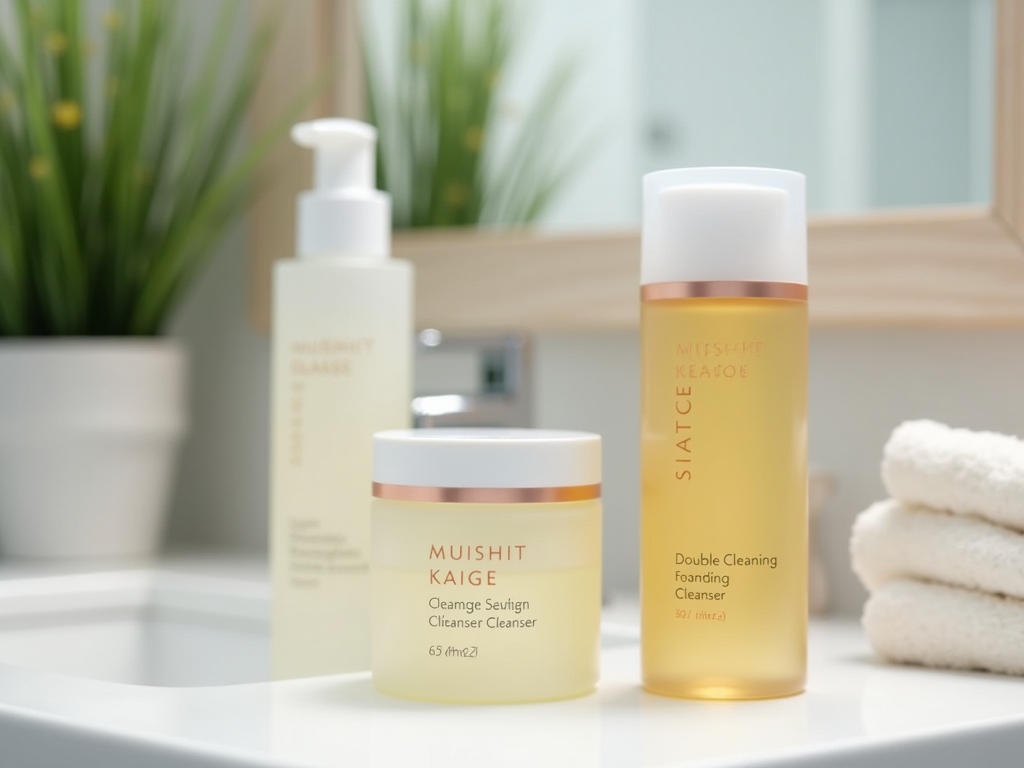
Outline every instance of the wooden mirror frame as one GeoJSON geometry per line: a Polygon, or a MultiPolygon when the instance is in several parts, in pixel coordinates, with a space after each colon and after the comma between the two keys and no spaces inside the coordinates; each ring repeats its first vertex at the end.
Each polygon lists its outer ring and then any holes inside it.
{"type": "MultiPolygon", "coordinates": [[[[1024,5],[1017,0],[996,1],[996,70],[993,204],[986,206],[963,206],[885,211],[851,216],[812,216],[809,226],[810,314],[812,325],[834,327],[907,326],[952,327],[1024,327],[1024,5]]],[[[515,329],[530,331],[617,330],[637,328],[639,315],[639,233],[551,235],[526,231],[431,230],[395,233],[393,255],[414,262],[417,274],[416,325],[450,330],[515,329]]],[[[252,113],[256,131],[282,108],[298,83],[306,82],[334,61],[342,75],[310,111],[310,115],[361,116],[362,84],[354,0],[306,0],[289,4],[252,113]]],[[[285,140],[270,161],[273,182],[255,205],[250,224],[250,304],[252,321],[259,330],[269,329],[272,261],[293,255],[295,196],[310,185],[310,159],[285,140]]],[[[259,0],[264,6],[288,0],[259,0]]]]}

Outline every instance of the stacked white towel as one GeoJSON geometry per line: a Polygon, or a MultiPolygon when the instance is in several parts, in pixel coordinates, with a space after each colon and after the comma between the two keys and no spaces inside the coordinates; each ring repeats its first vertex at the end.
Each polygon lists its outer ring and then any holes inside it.
{"type": "Polygon", "coordinates": [[[996,433],[954,429],[933,421],[922,420],[904,423],[895,429],[883,451],[882,478],[891,496],[906,503],[926,506],[959,514],[976,515],[1002,525],[1024,531],[1024,442],[1014,437],[996,433]]]}
{"type": "Polygon", "coordinates": [[[987,670],[1024,675],[1024,442],[1010,436],[951,428],[929,420],[902,423],[893,433],[884,450],[882,473],[886,488],[894,498],[873,505],[859,516],[854,526],[851,547],[854,570],[871,593],[864,612],[864,627],[877,653],[891,660],[942,667],[987,670]]]}

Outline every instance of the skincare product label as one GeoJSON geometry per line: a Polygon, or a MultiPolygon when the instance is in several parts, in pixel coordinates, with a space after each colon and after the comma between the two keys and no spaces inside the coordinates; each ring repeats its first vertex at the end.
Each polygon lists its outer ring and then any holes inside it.
{"type": "Polygon", "coordinates": [[[524,509],[524,505],[421,505],[374,500],[373,653],[375,680],[380,689],[417,698],[462,701],[540,700],[562,698],[590,691],[595,683],[600,615],[600,502],[594,501],[524,509]]]}

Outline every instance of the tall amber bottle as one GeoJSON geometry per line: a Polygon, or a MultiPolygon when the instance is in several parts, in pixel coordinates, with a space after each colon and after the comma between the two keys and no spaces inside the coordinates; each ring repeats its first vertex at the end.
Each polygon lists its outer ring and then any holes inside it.
{"type": "Polygon", "coordinates": [[[641,576],[643,686],[653,693],[686,698],[739,699],[785,696],[804,690],[806,670],[807,578],[807,319],[806,226],[804,177],[796,172],[742,168],[697,168],[662,171],[645,176],[642,273],[641,576]]]}

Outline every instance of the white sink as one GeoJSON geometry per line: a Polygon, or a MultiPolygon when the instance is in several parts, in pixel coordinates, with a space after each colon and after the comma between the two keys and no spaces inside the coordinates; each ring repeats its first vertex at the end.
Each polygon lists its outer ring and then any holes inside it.
{"type": "Polygon", "coordinates": [[[209,686],[266,682],[269,668],[269,590],[266,584],[250,581],[145,570],[31,578],[0,581],[0,663],[74,676],[125,684],[156,686],[209,686]]]}
{"type": "Polygon", "coordinates": [[[883,665],[873,658],[858,626],[852,621],[814,622],[810,633],[809,691],[801,696],[756,702],[692,702],[655,697],[640,691],[635,603],[607,610],[603,639],[601,686],[596,694],[576,700],[533,705],[479,707],[434,705],[396,700],[376,693],[368,673],[269,683],[266,679],[269,593],[264,581],[163,571],[136,571],[0,580],[0,768],[382,768],[390,766],[616,768],[667,766],[810,768],[958,768],[966,764],[1019,768],[1024,750],[1024,680],[977,673],[959,673],[883,665]]]}

